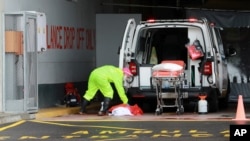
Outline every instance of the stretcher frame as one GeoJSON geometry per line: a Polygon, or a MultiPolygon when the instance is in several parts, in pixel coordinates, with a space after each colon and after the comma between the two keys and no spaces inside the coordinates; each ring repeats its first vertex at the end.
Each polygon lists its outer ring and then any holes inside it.
{"type": "MultiPolygon", "coordinates": [[[[176,60],[174,61],[164,61],[161,63],[172,63],[177,64],[183,66],[183,69],[176,71],[154,70],[152,70],[152,79],[155,83],[157,103],[156,111],[155,111],[157,116],[163,113],[163,108],[168,107],[175,107],[177,108],[176,112],[177,114],[181,114],[184,112],[183,101],[183,91],[182,93],[183,84],[185,80],[185,72],[184,74],[185,67],[185,63],[182,61],[176,60]],[[163,90],[162,85],[164,81],[167,81],[168,83],[172,83],[172,90],[174,87],[174,93],[176,96],[174,104],[167,104],[167,102],[164,102],[164,99],[163,94],[167,94],[163,92],[163,90]]],[[[165,88],[163,89],[167,89],[169,88],[165,88]]]]}

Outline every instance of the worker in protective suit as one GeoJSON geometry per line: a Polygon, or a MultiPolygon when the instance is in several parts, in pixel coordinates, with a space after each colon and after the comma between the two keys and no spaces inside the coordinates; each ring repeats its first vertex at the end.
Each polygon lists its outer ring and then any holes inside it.
{"type": "Polygon", "coordinates": [[[101,93],[102,93],[104,97],[104,101],[103,102],[102,107],[98,113],[99,117],[100,116],[106,115],[108,110],[111,99],[113,99],[113,94],[114,92],[112,87],[110,83],[113,83],[123,104],[127,104],[128,103],[128,99],[125,93],[125,90],[123,86],[123,80],[127,78],[132,77],[132,74],[128,68],[121,69],[114,66],[108,65],[104,65],[106,66],[99,67],[92,71],[89,77],[88,84],[88,88],[86,92],[83,97],[80,114],[82,114],[86,113],[86,107],[91,100],[93,99],[99,89],[101,93]]]}

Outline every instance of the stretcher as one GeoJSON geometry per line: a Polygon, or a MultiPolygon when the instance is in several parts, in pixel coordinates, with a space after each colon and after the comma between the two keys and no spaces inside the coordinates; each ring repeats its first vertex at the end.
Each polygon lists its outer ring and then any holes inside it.
{"type": "Polygon", "coordinates": [[[152,67],[152,80],[155,86],[157,102],[156,115],[159,115],[163,113],[163,108],[166,107],[176,107],[177,109],[176,113],[181,115],[184,111],[183,102],[183,94],[181,90],[183,86],[184,80],[185,82],[185,75],[184,71],[185,69],[185,65],[184,61],[178,60],[171,61],[173,60],[169,61],[162,61],[161,64],[156,65],[152,67]],[[168,103],[166,99],[170,94],[173,94],[174,102],[175,103],[168,103]],[[165,87],[162,85],[167,82],[169,86],[165,87]],[[169,93],[170,88],[174,92],[170,93],[169,93]]]}

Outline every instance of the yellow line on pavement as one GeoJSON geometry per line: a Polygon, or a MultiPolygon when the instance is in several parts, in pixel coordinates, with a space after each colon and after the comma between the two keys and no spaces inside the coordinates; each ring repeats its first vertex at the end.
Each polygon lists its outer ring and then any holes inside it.
{"type": "Polygon", "coordinates": [[[112,139],[108,139],[96,140],[97,141],[117,141],[126,140],[130,140],[139,139],[137,138],[114,138],[112,139]]]}
{"type": "Polygon", "coordinates": [[[61,126],[76,127],[82,127],[97,128],[101,128],[112,129],[127,130],[134,130],[132,131],[137,130],[147,130],[145,129],[131,128],[116,127],[108,126],[103,126],[89,125],[80,125],[66,124],[61,123],[49,122],[35,120],[31,120],[31,122],[41,123],[46,124],[57,125],[61,126]]]}
{"type": "Polygon", "coordinates": [[[0,132],[5,130],[19,125],[27,121],[23,120],[22,120],[17,122],[16,122],[7,126],[5,126],[1,128],[0,127],[0,132]]]}

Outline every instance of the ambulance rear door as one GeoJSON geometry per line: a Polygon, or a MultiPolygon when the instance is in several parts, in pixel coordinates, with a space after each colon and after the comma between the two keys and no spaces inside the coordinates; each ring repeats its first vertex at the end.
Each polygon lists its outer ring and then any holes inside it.
{"type": "Polygon", "coordinates": [[[132,51],[132,44],[135,30],[136,26],[136,24],[135,19],[132,18],[128,20],[127,25],[125,29],[124,35],[123,37],[122,44],[120,48],[119,55],[119,67],[122,68],[128,65],[128,64],[131,60],[132,54],[133,56],[132,51]]]}

